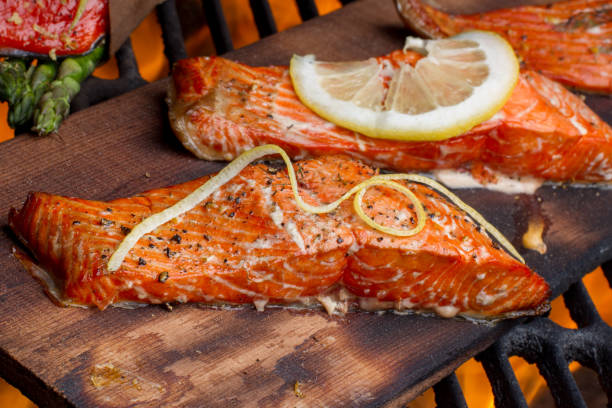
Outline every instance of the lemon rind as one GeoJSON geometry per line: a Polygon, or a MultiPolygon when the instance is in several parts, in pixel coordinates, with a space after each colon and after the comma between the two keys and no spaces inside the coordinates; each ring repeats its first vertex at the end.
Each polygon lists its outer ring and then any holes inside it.
{"type": "Polygon", "coordinates": [[[474,88],[473,94],[461,103],[447,107],[439,107],[432,111],[414,115],[403,114],[393,111],[385,111],[379,112],[357,106],[349,101],[342,101],[332,97],[312,78],[316,78],[315,68],[316,58],[312,55],[301,57],[296,55],[291,59],[290,74],[296,94],[303,103],[320,116],[336,124],[373,138],[377,138],[408,141],[438,141],[461,135],[480,123],[489,119],[502,108],[510,97],[518,81],[519,71],[518,61],[509,43],[498,34],[482,31],[468,31],[452,38],[474,40],[485,53],[486,58],[484,63],[488,65],[490,74],[483,84],[474,88]],[[487,48],[496,52],[487,52],[487,48]],[[504,66],[511,63],[510,67],[504,66]]]}

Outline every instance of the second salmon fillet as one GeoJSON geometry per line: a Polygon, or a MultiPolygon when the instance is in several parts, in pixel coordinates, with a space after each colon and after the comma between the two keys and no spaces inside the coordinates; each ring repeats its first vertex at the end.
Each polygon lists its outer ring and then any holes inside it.
{"type": "MultiPolygon", "coordinates": [[[[593,182],[608,182],[612,180],[612,129],[584,104],[580,98],[556,83],[532,71],[523,71],[509,101],[495,116],[460,136],[437,142],[404,142],[369,138],[326,121],[302,104],[295,93],[286,67],[251,67],[218,57],[184,59],[175,65],[168,96],[170,124],[183,145],[199,157],[210,160],[230,160],[253,147],[271,143],[279,145],[295,159],[314,157],[324,154],[347,154],[371,165],[401,171],[427,171],[437,169],[468,169],[479,179],[486,181],[491,170],[510,176],[531,176],[547,180],[593,182]]],[[[415,63],[422,56],[413,52],[397,51],[377,59],[382,64],[415,63]]]]}

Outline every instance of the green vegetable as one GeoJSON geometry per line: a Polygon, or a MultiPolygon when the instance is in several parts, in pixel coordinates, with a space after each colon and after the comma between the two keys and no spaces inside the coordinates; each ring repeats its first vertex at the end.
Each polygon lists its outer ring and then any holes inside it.
{"type": "Polygon", "coordinates": [[[0,101],[7,101],[11,105],[15,104],[18,101],[25,91],[29,80],[28,73],[32,73],[32,70],[27,68],[26,64],[23,60],[10,58],[8,58],[0,63],[0,101]]]}
{"type": "Polygon", "coordinates": [[[57,131],[61,122],[68,114],[70,110],[70,104],[75,95],[79,92],[81,83],[91,74],[102,57],[104,53],[104,43],[87,55],[71,58],[67,58],[60,64],[57,78],[50,85],[49,89],[44,93],[39,102],[34,114],[34,127],[31,129],[41,135],[45,135],[57,131]]]}
{"type": "Polygon", "coordinates": [[[48,88],[51,82],[55,77],[57,70],[57,64],[52,62],[41,63],[35,67],[30,67],[26,76],[28,80],[26,86],[19,99],[10,105],[8,120],[9,125],[13,128],[26,124],[31,119],[37,104],[43,94],[48,88]]]}

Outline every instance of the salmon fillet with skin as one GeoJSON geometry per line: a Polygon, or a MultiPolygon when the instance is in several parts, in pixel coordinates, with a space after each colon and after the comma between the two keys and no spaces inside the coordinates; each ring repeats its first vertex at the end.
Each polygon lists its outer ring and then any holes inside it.
{"type": "Polygon", "coordinates": [[[406,25],[420,34],[432,38],[441,38],[454,35],[468,30],[476,29],[497,32],[506,38],[523,61],[526,68],[535,70],[567,86],[595,93],[612,93],[612,3],[608,0],[575,0],[563,1],[544,6],[525,6],[468,15],[447,14],[432,7],[420,0],[395,0],[397,11],[406,25]]]}
{"type": "MultiPolygon", "coordinates": [[[[168,302],[203,302],[211,304],[254,304],[261,310],[266,304],[324,305],[329,312],[344,312],[356,307],[367,310],[388,309],[432,310],[443,316],[461,315],[482,318],[498,318],[538,313],[546,310],[549,288],[543,279],[499,248],[462,211],[426,186],[405,182],[427,209],[425,229],[411,237],[390,236],[372,229],[356,216],[352,204],[346,201],[332,213],[316,215],[304,212],[296,206],[286,170],[260,164],[249,166],[199,205],[141,238],[131,250],[119,269],[111,274],[107,269],[108,260],[128,232],[143,219],[172,205],[205,182],[209,177],[123,199],[106,202],[92,201],[31,192],[21,210],[12,210],[9,215],[10,226],[35,256],[37,265],[32,272],[40,278],[43,270],[51,276],[63,302],[103,308],[119,302],[163,303],[168,302]]],[[[375,174],[373,169],[345,156],[328,156],[295,163],[302,198],[313,205],[331,202],[353,186],[375,174]]],[[[363,208],[377,222],[398,228],[411,228],[416,222],[416,214],[404,196],[386,187],[373,187],[364,195],[363,208]]]]}
{"type": "MultiPolygon", "coordinates": [[[[205,57],[180,60],[174,67],[168,94],[169,116],[172,128],[185,147],[201,158],[211,160],[230,160],[252,147],[270,143],[279,145],[295,159],[338,153],[350,155],[371,165],[402,171],[427,171],[437,169],[469,169],[479,178],[493,170],[511,176],[528,176],[559,181],[608,182],[612,179],[612,129],[587,107],[581,99],[558,84],[532,71],[523,71],[509,100],[496,115],[460,136],[438,142],[404,142],[370,138],[328,122],[302,104],[295,93],[286,67],[252,67],[217,57],[205,57]]],[[[396,67],[400,62],[414,64],[421,56],[413,52],[397,51],[378,59],[380,64],[396,67]]]]}

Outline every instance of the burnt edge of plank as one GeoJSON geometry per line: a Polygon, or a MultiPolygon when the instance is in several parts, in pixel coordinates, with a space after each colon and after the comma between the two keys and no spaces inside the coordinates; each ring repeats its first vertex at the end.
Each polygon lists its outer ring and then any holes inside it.
{"type": "Polygon", "coordinates": [[[4,350],[0,347],[0,376],[4,379],[11,385],[16,388],[29,399],[40,407],[63,408],[77,408],[60,391],[48,385],[38,376],[33,372],[13,358],[4,350]]]}

